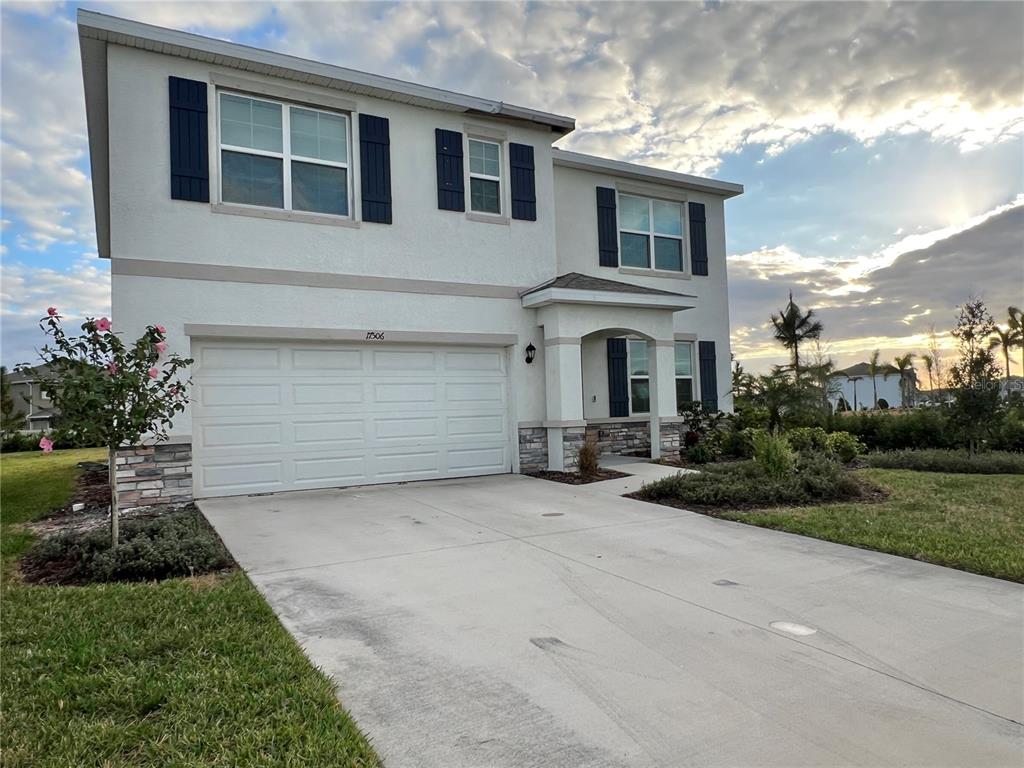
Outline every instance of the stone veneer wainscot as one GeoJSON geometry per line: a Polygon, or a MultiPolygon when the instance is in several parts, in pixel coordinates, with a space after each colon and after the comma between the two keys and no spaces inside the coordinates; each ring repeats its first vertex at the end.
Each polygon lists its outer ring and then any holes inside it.
{"type": "Polygon", "coordinates": [[[118,495],[118,507],[120,511],[144,507],[183,505],[192,501],[192,453],[190,443],[162,443],[154,446],[144,447],[126,447],[116,450],[115,466],[118,495]]]}

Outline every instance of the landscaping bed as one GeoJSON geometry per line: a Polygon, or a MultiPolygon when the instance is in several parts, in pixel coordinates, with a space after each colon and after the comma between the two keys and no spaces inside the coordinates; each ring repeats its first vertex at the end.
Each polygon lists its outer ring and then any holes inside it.
{"type": "Polygon", "coordinates": [[[542,471],[527,473],[528,476],[573,485],[579,485],[608,480],[629,477],[630,474],[603,468],[591,473],[552,471],[542,471]]]}
{"type": "Polygon", "coordinates": [[[106,512],[68,513],[78,475],[86,487],[98,481],[76,467],[81,460],[102,460],[102,450],[3,455],[0,465],[0,508],[3,525],[4,578],[0,596],[4,629],[0,644],[0,694],[4,702],[0,744],[4,766],[239,766],[380,766],[373,749],[337,701],[333,683],[312,666],[244,574],[233,567],[219,539],[195,508],[123,518],[122,543],[115,557],[106,546],[106,512]],[[27,524],[54,509],[66,510],[45,523],[66,520],[69,529],[38,540],[27,524]],[[73,587],[24,583],[29,580],[81,584],[73,587]],[[23,578],[19,577],[17,558],[26,552],[23,578]],[[208,573],[179,579],[175,573],[208,573]],[[86,583],[115,578],[113,583],[86,583]]]}

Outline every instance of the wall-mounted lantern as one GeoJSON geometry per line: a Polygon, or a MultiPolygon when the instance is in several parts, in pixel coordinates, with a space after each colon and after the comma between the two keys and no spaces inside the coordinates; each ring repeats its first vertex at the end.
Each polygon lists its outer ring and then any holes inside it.
{"type": "Polygon", "coordinates": [[[534,361],[536,354],[536,347],[531,343],[525,348],[525,363],[530,364],[534,361]]]}

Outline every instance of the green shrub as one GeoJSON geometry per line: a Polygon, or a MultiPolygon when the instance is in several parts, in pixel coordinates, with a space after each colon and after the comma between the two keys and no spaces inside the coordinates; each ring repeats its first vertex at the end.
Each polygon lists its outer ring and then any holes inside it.
{"type": "Polygon", "coordinates": [[[753,455],[754,460],[766,476],[777,479],[783,478],[792,473],[795,461],[795,456],[785,435],[772,433],[765,431],[757,431],[752,435],[753,455]]]}
{"type": "Polygon", "coordinates": [[[737,429],[733,428],[723,433],[720,443],[720,450],[723,455],[735,458],[750,458],[752,455],[752,445],[750,439],[751,430],[747,429],[737,429]]]}
{"type": "Polygon", "coordinates": [[[828,435],[824,429],[820,427],[798,427],[789,430],[785,433],[791,447],[798,452],[815,451],[822,451],[826,449],[826,443],[828,435]]]}
{"type": "Polygon", "coordinates": [[[196,509],[170,512],[151,518],[125,520],[121,526],[121,544],[111,547],[109,532],[104,528],[84,532],[65,532],[41,539],[23,558],[22,568],[29,580],[75,584],[116,581],[141,581],[202,574],[230,567],[233,561],[217,535],[196,509]]]}
{"type": "Polygon", "coordinates": [[[791,472],[780,477],[769,476],[757,461],[748,461],[725,465],[712,465],[697,473],[681,473],[644,485],[638,496],[649,501],[668,501],[679,504],[690,504],[703,507],[742,508],[760,507],[855,499],[863,494],[862,484],[835,460],[822,454],[809,454],[796,461],[791,472]]]}
{"type": "Polygon", "coordinates": [[[954,448],[960,446],[960,441],[945,408],[921,408],[903,412],[860,412],[836,415],[832,422],[832,430],[849,432],[858,438],[869,450],[890,450],[914,448],[954,448]]]}
{"type": "Polygon", "coordinates": [[[1024,474],[1024,454],[1001,451],[994,451],[979,453],[972,457],[965,451],[929,449],[925,450],[902,450],[869,454],[865,457],[870,466],[879,468],[915,470],[919,471],[974,474],[1024,474]]]}
{"type": "Polygon", "coordinates": [[[828,433],[825,442],[825,451],[835,456],[844,463],[849,463],[863,452],[864,446],[856,437],[847,432],[837,432],[828,433]]]}
{"type": "Polygon", "coordinates": [[[1024,407],[1018,406],[1012,406],[1007,409],[1004,420],[996,429],[987,447],[997,450],[1020,452],[1024,452],[1024,407]]]}
{"type": "Polygon", "coordinates": [[[70,430],[57,428],[48,432],[28,433],[13,433],[4,438],[0,450],[4,453],[39,450],[40,439],[45,436],[52,440],[54,449],[64,449],[98,447],[70,430]]]}
{"type": "Polygon", "coordinates": [[[696,464],[705,464],[716,461],[720,456],[720,450],[715,446],[714,441],[705,439],[690,447],[681,449],[683,456],[688,462],[696,464]]]}

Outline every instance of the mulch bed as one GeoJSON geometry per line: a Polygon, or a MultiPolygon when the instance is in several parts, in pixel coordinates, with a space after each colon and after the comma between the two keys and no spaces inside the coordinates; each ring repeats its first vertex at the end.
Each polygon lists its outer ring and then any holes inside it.
{"type": "Polygon", "coordinates": [[[624,494],[625,497],[693,512],[713,517],[721,517],[726,512],[751,512],[771,509],[819,506],[830,504],[856,503],[870,504],[882,502],[891,495],[888,489],[868,483],[861,483],[861,495],[855,498],[831,500],[810,500],[802,502],[791,502],[768,504],[758,502],[744,503],[731,503],[726,506],[716,507],[690,503],[684,500],[671,498],[651,499],[645,498],[642,491],[624,494]]]}
{"type": "Polygon", "coordinates": [[[597,473],[586,475],[579,473],[555,471],[543,471],[527,473],[529,476],[561,483],[573,485],[580,485],[607,480],[629,477],[629,474],[609,469],[600,469],[597,473]]]}

